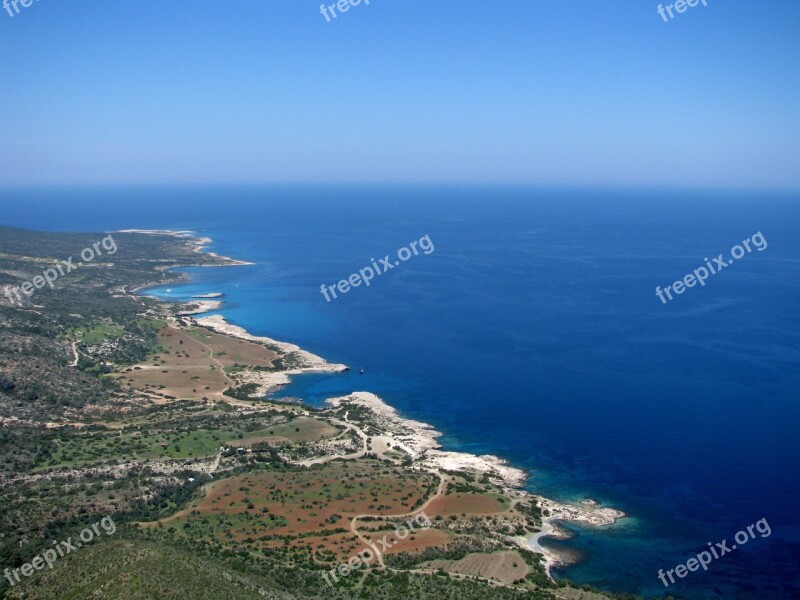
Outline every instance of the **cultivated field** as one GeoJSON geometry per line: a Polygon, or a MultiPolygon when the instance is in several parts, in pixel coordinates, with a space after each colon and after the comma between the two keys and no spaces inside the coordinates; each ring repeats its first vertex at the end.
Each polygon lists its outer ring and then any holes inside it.
{"type": "Polygon", "coordinates": [[[507,500],[501,496],[497,495],[455,493],[442,496],[433,501],[426,512],[431,516],[440,515],[444,517],[455,516],[465,513],[472,515],[489,515],[504,512],[508,509],[507,500]]]}
{"type": "Polygon", "coordinates": [[[516,580],[524,578],[530,571],[528,566],[518,552],[509,551],[486,554],[471,554],[462,559],[456,561],[446,560],[439,560],[423,563],[421,567],[433,569],[441,568],[449,572],[460,573],[468,575],[474,575],[500,581],[507,584],[511,584],[516,580]]]}
{"type": "Polygon", "coordinates": [[[262,345],[218,334],[202,327],[183,329],[164,327],[158,333],[158,340],[161,350],[144,362],[125,369],[123,373],[116,373],[112,375],[123,387],[178,399],[209,400],[229,400],[222,392],[235,384],[226,373],[226,368],[239,367],[250,367],[271,368],[278,354],[262,345]]]}
{"type": "MultiPolygon", "coordinates": [[[[425,472],[409,472],[374,461],[331,462],[308,470],[288,472],[269,471],[253,473],[219,481],[208,486],[206,496],[175,516],[161,522],[196,538],[211,537],[226,545],[265,548],[288,545],[309,548],[320,561],[345,558],[354,552],[363,549],[363,544],[350,530],[351,519],[359,515],[399,515],[411,512],[420,506],[435,492],[438,482],[434,476],[425,472]]],[[[422,538],[429,544],[443,543],[448,537],[440,532],[426,532],[422,538]]]]}
{"type": "Polygon", "coordinates": [[[250,448],[256,444],[265,443],[271,445],[279,445],[303,442],[315,442],[334,437],[340,434],[340,430],[322,421],[313,418],[299,417],[287,423],[278,424],[254,435],[248,435],[248,437],[225,441],[227,446],[250,448]]]}

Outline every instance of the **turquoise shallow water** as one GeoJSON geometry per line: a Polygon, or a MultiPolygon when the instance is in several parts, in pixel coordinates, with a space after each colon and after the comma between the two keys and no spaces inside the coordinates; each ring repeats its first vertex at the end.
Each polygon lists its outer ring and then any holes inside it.
{"type": "Polygon", "coordinates": [[[796,512],[800,374],[799,327],[800,205],[790,196],[667,192],[349,188],[285,189],[129,190],[15,196],[5,212],[5,223],[51,229],[190,228],[215,239],[213,250],[258,263],[247,267],[190,270],[191,284],[157,292],[173,300],[204,292],[225,292],[225,317],[257,334],[288,340],[357,370],[337,376],[303,376],[281,392],[317,404],[331,396],[360,389],[376,392],[408,416],[434,424],[447,448],[502,456],[530,473],[529,490],[562,499],[598,498],[635,516],[612,528],[570,527],[572,540],[544,543],[576,552],[583,560],[558,574],[612,590],[693,598],[798,598],[798,519],[796,512]],[[666,590],[655,575],[762,518],[768,518],[773,535],[757,539],[666,590]],[[770,244],[664,306],[654,294],[655,285],[665,286],[759,230],[770,244]],[[370,288],[359,287],[328,304],[318,291],[427,233],[436,246],[433,254],[417,256],[381,276],[370,288]],[[70,211],[52,202],[69,198],[70,211]]]}

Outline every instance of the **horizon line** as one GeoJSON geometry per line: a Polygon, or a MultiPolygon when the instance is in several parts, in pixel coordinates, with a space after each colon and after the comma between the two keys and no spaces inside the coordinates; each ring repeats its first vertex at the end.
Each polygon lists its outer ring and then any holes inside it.
{"type": "Polygon", "coordinates": [[[336,187],[381,188],[455,188],[480,189],[485,188],[547,190],[603,190],[626,191],[694,191],[717,192],[741,192],[800,193],[800,184],[795,187],[772,185],[742,185],[738,186],[709,184],[684,184],[574,183],[498,182],[414,182],[399,181],[367,182],[354,181],[348,182],[304,182],[289,181],[285,182],[105,182],[0,184],[0,191],[21,191],[87,189],[106,189],[211,188],[332,188],[336,187]]]}

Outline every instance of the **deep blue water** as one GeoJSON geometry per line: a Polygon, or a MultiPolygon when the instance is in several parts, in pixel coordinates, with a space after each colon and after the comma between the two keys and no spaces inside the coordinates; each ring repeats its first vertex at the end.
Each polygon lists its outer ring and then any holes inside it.
{"type": "Polygon", "coordinates": [[[338,376],[303,376],[282,392],[318,404],[330,396],[361,389],[378,393],[405,415],[428,422],[447,435],[441,440],[449,449],[495,454],[530,472],[529,489],[564,500],[592,496],[632,515],[613,528],[570,527],[575,538],[552,544],[577,551],[584,560],[557,575],[612,590],[657,597],[770,599],[800,597],[800,519],[797,514],[800,416],[800,196],[788,194],[679,191],[320,187],[316,188],[120,189],[0,191],[1,224],[53,230],[107,230],[130,227],[192,229],[214,238],[214,251],[258,263],[247,267],[191,270],[192,283],[157,292],[174,299],[201,292],[225,292],[224,316],[256,333],[284,339],[357,369],[338,376]],[[765,517],[773,534],[753,541],[666,589],[655,576],[765,517]],[[769,244],[663,306],[654,289],[666,286],[760,230],[769,244]],[[328,304],[320,293],[320,284],[332,284],[427,234],[436,250],[418,256],[328,304]]]}

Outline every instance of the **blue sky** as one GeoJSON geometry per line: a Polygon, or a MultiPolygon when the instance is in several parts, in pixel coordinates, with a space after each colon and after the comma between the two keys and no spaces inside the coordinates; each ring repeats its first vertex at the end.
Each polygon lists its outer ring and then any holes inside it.
{"type": "Polygon", "coordinates": [[[2,106],[0,113],[0,184],[350,182],[409,182],[756,187],[800,188],[800,1],[709,0],[664,23],[651,0],[604,2],[557,0],[508,0],[493,3],[470,0],[370,0],[327,24],[315,0],[246,0],[219,3],[206,0],[38,0],[12,17],[0,11],[2,106]]]}

